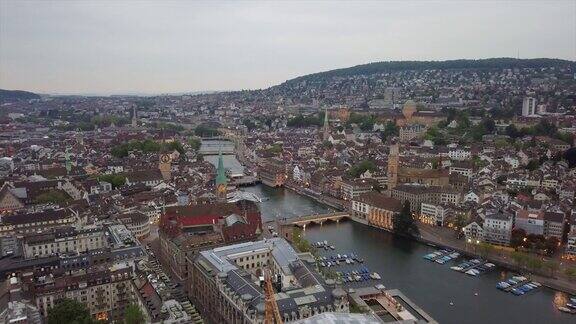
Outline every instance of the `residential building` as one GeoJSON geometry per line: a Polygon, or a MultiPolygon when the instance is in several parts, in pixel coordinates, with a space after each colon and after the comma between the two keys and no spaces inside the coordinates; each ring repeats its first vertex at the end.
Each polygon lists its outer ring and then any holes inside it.
{"type": "Polygon", "coordinates": [[[522,108],[522,116],[527,117],[533,116],[536,115],[536,111],[537,107],[536,99],[531,97],[526,97],[523,99],[522,108]]]}
{"type": "Polygon", "coordinates": [[[373,190],[373,182],[369,180],[365,179],[353,179],[351,180],[343,180],[340,187],[341,191],[341,195],[344,200],[348,200],[350,201],[362,194],[373,190]]]}
{"type": "Polygon", "coordinates": [[[513,218],[510,214],[498,211],[491,211],[486,213],[484,220],[483,229],[483,241],[488,243],[507,246],[510,242],[511,234],[513,223],[513,218]]]}

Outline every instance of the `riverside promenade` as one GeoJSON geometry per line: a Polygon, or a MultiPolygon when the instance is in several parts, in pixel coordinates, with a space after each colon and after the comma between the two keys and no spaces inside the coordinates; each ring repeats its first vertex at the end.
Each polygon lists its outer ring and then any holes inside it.
{"type": "Polygon", "coordinates": [[[571,261],[561,260],[559,269],[551,276],[545,276],[532,273],[517,266],[511,256],[509,251],[502,249],[497,249],[492,253],[488,255],[483,255],[477,251],[477,245],[473,243],[467,243],[463,240],[454,237],[454,231],[446,228],[436,227],[430,225],[419,223],[420,235],[419,240],[425,243],[431,244],[455,250],[466,255],[485,259],[489,261],[505,268],[523,273],[529,273],[532,279],[541,283],[546,286],[556,290],[562,291],[573,295],[576,294],[576,282],[569,280],[563,273],[567,267],[576,267],[575,262],[571,261]]]}

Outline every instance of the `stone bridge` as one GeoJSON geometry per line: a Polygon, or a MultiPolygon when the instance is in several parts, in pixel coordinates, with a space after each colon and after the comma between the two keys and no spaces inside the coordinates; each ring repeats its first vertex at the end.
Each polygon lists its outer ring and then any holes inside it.
{"type": "Polygon", "coordinates": [[[292,225],[304,228],[305,229],[307,225],[311,223],[316,224],[322,225],[325,221],[333,221],[338,223],[340,220],[345,219],[351,218],[349,213],[345,212],[337,212],[333,213],[308,215],[292,218],[286,219],[281,223],[284,225],[292,225]]]}

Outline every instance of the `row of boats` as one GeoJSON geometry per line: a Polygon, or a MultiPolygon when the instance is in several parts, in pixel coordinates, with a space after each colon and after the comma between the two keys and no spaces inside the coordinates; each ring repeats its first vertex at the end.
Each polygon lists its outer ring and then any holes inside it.
{"type": "Polygon", "coordinates": [[[371,279],[374,280],[380,280],[381,278],[379,274],[375,272],[372,273],[364,266],[359,269],[348,272],[335,272],[341,278],[343,282],[347,283],[367,281],[371,279]]]}
{"type": "Polygon", "coordinates": [[[510,292],[516,296],[520,296],[525,294],[542,286],[537,282],[531,281],[527,278],[523,276],[513,276],[513,277],[508,279],[508,280],[497,283],[496,288],[503,291],[510,292]]]}
{"type": "Polygon", "coordinates": [[[324,240],[325,241],[319,241],[313,244],[313,246],[320,249],[321,248],[323,248],[325,250],[335,250],[335,247],[332,245],[328,244],[328,241],[324,240]]]}
{"type": "Polygon", "coordinates": [[[348,254],[350,255],[343,254],[339,254],[331,256],[324,256],[318,257],[317,261],[321,267],[331,267],[343,264],[349,264],[362,263],[365,261],[360,258],[353,253],[348,254]]]}
{"type": "MultiPolygon", "coordinates": [[[[477,276],[495,268],[495,264],[486,262],[479,259],[474,259],[470,260],[464,261],[457,265],[450,268],[456,271],[465,273],[471,276],[477,276]]],[[[454,251],[446,250],[439,250],[425,255],[424,254],[423,258],[430,261],[435,262],[439,264],[444,264],[449,261],[454,260],[460,257],[460,253],[454,251]]]]}
{"type": "Polygon", "coordinates": [[[427,260],[437,262],[435,263],[443,264],[451,260],[458,258],[460,255],[460,253],[452,251],[444,250],[440,250],[425,255],[423,258],[427,260]]]}
{"type": "Polygon", "coordinates": [[[566,306],[562,306],[558,307],[559,310],[563,312],[574,314],[576,314],[576,297],[572,297],[569,302],[566,303],[566,306]]]}
{"type": "Polygon", "coordinates": [[[451,267],[451,269],[460,272],[464,273],[471,276],[477,276],[481,274],[485,273],[495,268],[495,264],[491,263],[478,259],[473,259],[471,260],[465,261],[455,266],[451,267]]]}

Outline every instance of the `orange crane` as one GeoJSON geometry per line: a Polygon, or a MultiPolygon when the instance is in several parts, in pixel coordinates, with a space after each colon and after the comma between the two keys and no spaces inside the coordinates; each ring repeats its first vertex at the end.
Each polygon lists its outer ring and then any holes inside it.
{"type": "Polygon", "coordinates": [[[271,274],[269,269],[264,269],[265,287],[264,286],[265,296],[265,324],[283,324],[283,322],[274,296],[274,292],[271,279],[271,274]]]}

